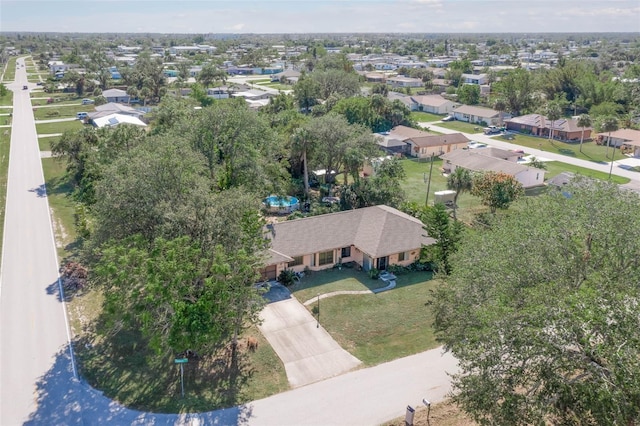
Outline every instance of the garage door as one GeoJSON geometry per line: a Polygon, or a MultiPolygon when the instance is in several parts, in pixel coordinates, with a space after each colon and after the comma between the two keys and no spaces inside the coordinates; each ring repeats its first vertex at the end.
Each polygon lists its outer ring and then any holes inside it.
{"type": "Polygon", "coordinates": [[[277,265],[270,265],[272,266],[268,266],[261,271],[261,279],[264,280],[275,280],[277,277],[277,265]]]}

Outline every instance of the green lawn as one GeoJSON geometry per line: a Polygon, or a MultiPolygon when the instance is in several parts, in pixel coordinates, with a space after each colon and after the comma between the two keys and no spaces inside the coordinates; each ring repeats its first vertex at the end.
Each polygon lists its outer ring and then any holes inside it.
{"type": "Polygon", "coordinates": [[[46,134],[63,133],[68,130],[77,130],[81,129],[83,125],[80,120],[71,121],[52,123],[36,124],[36,130],[39,135],[46,134]]]}
{"type": "Polygon", "coordinates": [[[444,117],[439,115],[424,112],[414,111],[412,111],[410,116],[412,120],[416,121],[417,122],[430,122],[439,121],[444,117]]]}
{"type": "Polygon", "coordinates": [[[454,130],[461,132],[474,134],[475,133],[483,133],[483,126],[476,124],[469,123],[460,121],[451,121],[449,122],[438,123],[438,126],[454,130]]]}
{"type": "MultiPolygon", "coordinates": [[[[424,351],[438,346],[432,330],[433,314],[431,310],[426,304],[431,298],[431,292],[439,283],[428,272],[415,272],[398,276],[397,288],[377,294],[340,295],[320,300],[320,322],[339,344],[363,362],[366,367],[424,351]]],[[[366,272],[332,270],[326,271],[314,272],[302,279],[303,289],[294,291],[294,295],[301,301],[311,296],[331,291],[361,289],[383,286],[381,282],[371,279],[366,272]]],[[[308,307],[312,311],[315,303],[308,307]]]]}
{"type": "MultiPolygon", "coordinates": [[[[596,162],[607,162],[610,160],[605,157],[606,147],[598,145],[594,142],[584,142],[581,153],[579,143],[570,143],[558,141],[551,141],[547,138],[543,138],[519,134],[510,134],[511,139],[507,139],[502,136],[495,136],[496,139],[505,141],[519,145],[541,150],[584,160],[596,162]]],[[[616,150],[616,157],[621,158],[620,150],[616,150]]],[[[609,149],[609,156],[611,156],[613,149],[609,149]]]]}
{"type": "Polygon", "coordinates": [[[40,152],[41,151],[51,151],[51,144],[60,139],[60,138],[61,137],[57,136],[56,137],[52,137],[38,138],[38,143],[40,152]]]}
{"type": "Polygon", "coordinates": [[[0,129],[0,225],[0,252],[1,254],[2,248],[4,225],[4,219],[5,211],[8,170],[9,161],[10,143],[11,132],[10,129],[0,129]]]}
{"type": "MultiPolygon", "coordinates": [[[[605,181],[608,181],[608,173],[606,173],[589,169],[571,165],[566,163],[552,161],[547,163],[547,172],[545,175],[545,181],[557,175],[562,172],[572,172],[576,174],[605,181]]],[[[617,184],[623,184],[628,183],[631,179],[612,174],[611,181],[617,184]]]]}
{"type": "MultiPolygon", "coordinates": [[[[9,90],[8,90],[6,95],[1,97],[0,98],[0,105],[5,106],[12,106],[13,104],[13,92],[9,90]]],[[[0,111],[5,112],[10,112],[13,110],[10,108],[2,108],[0,111]]]]}
{"type": "Polygon", "coordinates": [[[2,81],[5,82],[11,82],[15,80],[16,65],[17,57],[11,57],[6,65],[5,70],[5,72],[2,81]]]}
{"type": "Polygon", "coordinates": [[[34,116],[36,120],[44,120],[60,118],[68,118],[72,117],[75,118],[77,112],[91,112],[95,111],[95,107],[92,105],[74,105],[70,106],[48,107],[38,108],[34,108],[34,116]]]}
{"type": "Polygon", "coordinates": [[[75,209],[76,205],[69,192],[73,189],[65,177],[65,163],[52,158],[43,158],[42,162],[44,175],[47,188],[47,194],[50,207],[55,213],[52,219],[53,222],[59,258],[63,259],[73,254],[72,251],[77,241],[75,225],[75,209]]]}

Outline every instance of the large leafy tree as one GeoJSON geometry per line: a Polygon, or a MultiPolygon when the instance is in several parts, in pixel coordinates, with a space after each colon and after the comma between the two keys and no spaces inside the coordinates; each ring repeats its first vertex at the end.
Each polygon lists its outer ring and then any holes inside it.
{"type": "Polygon", "coordinates": [[[452,260],[452,272],[435,296],[436,327],[441,341],[458,358],[461,372],[453,378],[454,400],[482,424],[493,425],[567,424],[576,425],[630,425],[640,421],[640,365],[638,358],[640,343],[638,306],[640,302],[640,270],[637,263],[637,254],[640,250],[640,220],[635,212],[640,208],[640,199],[636,193],[620,191],[616,186],[603,183],[579,181],[559,191],[528,199],[525,210],[507,215],[496,216],[490,230],[467,235],[452,260]]]}
{"type": "Polygon", "coordinates": [[[405,179],[406,175],[403,167],[397,159],[388,159],[380,163],[374,175],[363,179],[354,179],[353,183],[344,185],[340,192],[341,196],[340,203],[342,210],[353,209],[384,204],[394,207],[398,207],[405,201],[405,195],[400,183],[405,179]]]}
{"type": "Polygon", "coordinates": [[[320,96],[320,89],[318,83],[307,74],[303,74],[293,88],[294,97],[299,108],[306,113],[310,112],[312,107],[318,104],[318,99],[320,96]]]}
{"type": "Polygon", "coordinates": [[[517,116],[531,108],[534,103],[534,99],[533,95],[534,91],[533,79],[531,75],[527,70],[518,68],[510,72],[499,81],[494,84],[496,93],[507,103],[507,110],[517,116]]]}
{"type": "Polygon", "coordinates": [[[484,172],[474,174],[471,192],[472,195],[480,197],[483,204],[489,207],[492,213],[495,213],[497,209],[507,209],[512,202],[524,195],[524,190],[521,184],[512,176],[508,174],[500,172],[484,172]]]}
{"type": "Polygon", "coordinates": [[[315,82],[318,88],[318,94],[321,99],[327,99],[332,95],[336,95],[342,97],[350,97],[360,93],[360,83],[358,74],[335,69],[329,69],[325,71],[316,70],[310,74],[310,78],[315,82]]]}

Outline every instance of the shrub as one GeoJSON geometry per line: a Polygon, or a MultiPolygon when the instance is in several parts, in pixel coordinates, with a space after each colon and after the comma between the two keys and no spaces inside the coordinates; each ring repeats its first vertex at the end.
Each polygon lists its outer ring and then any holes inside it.
{"type": "Polygon", "coordinates": [[[372,279],[376,280],[379,279],[380,273],[379,269],[373,268],[369,270],[369,275],[372,279]]]}
{"type": "Polygon", "coordinates": [[[294,271],[289,269],[284,269],[279,275],[277,279],[280,283],[286,286],[291,286],[294,282],[296,275],[294,271]]]}

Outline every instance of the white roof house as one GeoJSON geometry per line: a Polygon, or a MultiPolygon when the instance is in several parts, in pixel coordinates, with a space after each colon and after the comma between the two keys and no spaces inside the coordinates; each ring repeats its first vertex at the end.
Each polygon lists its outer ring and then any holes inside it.
{"type": "Polygon", "coordinates": [[[148,126],[138,118],[133,116],[116,113],[93,119],[92,121],[94,125],[99,128],[106,127],[112,127],[116,126],[120,124],[130,124],[143,127],[148,126]]]}

